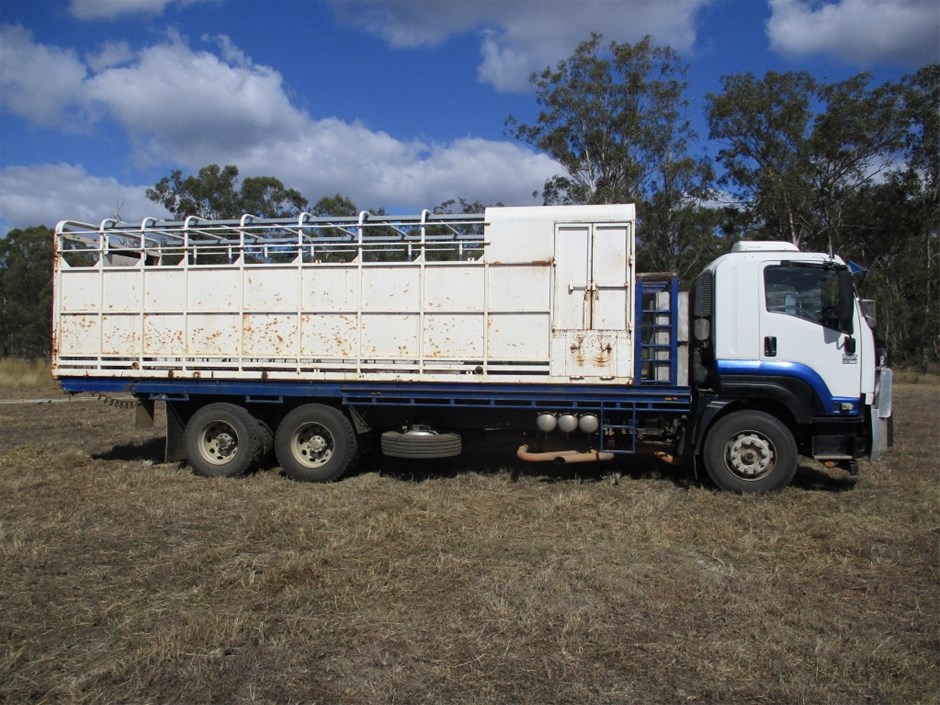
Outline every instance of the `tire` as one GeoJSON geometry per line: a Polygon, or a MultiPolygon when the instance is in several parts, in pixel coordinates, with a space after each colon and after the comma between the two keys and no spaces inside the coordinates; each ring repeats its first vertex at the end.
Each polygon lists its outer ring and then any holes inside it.
{"type": "Polygon", "coordinates": [[[328,482],[339,478],[350,468],[357,455],[357,439],[349,419],[336,408],[318,404],[307,404],[294,409],[285,416],[278,426],[275,436],[275,452],[279,463],[287,476],[296,481],[315,482],[328,482]]]}
{"type": "Polygon", "coordinates": [[[272,461],[274,446],[274,434],[267,422],[256,417],[260,442],[260,449],[259,464],[265,467],[272,461]]]}
{"type": "Polygon", "coordinates": [[[453,457],[459,455],[462,449],[461,436],[452,433],[418,434],[389,431],[382,434],[381,441],[381,448],[384,455],[391,457],[419,459],[424,458],[429,459],[453,457]]]}
{"type": "Polygon", "coordinates": [[[238,477],[256,468],[261,455],[261,441],[259,436],[257,422],[245,408],[229,403],[212,403],[196,411],[187,423],[184,434],[187,459],[195,474],[210,477],[238,477]]]}
{"type": "Polygon", "coordinates": [[[709,477],[721,489],[741,493],[763,493],[781,490],[790,483],[797,470],[798,451],[795,439],[787,426],[774,416],[761,411],[741,411],[732,413],[718,420],[707,433],[703,451],[703,458],[709,477]]]}

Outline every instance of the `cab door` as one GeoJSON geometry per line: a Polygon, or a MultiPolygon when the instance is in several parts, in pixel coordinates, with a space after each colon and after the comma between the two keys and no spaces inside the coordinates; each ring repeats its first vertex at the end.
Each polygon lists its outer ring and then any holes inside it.
{"type": "Polygon", "coordinates": [[[853,304],[851,318],[840,317],[840,285],[838,267],[823,263],[787,262],[765,263],[762,268],[762,303],[760,310],[761,361],[769,373],[777,372],[806,381],[821,400],[826,413],[852,414],[860,412],[861,370],[854,332],[858,330],[859,320],[853,304]]]}

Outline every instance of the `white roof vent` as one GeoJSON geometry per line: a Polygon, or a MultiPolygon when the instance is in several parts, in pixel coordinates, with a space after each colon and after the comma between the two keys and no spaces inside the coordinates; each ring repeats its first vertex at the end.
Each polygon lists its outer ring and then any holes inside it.
{"type": "Polygon", "coordinates": [[[738,241],[733,246],[731,251],[734,253],[753,252],[798,252],[799,248],[792,243],[780,241],[738,241]]]}

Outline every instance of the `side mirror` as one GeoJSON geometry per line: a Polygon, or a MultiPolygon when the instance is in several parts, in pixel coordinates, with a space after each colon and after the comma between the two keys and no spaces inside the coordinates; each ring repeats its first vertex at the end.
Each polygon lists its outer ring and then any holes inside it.
{"type": "Polygon", "coordinates": [[[852,273],[846,268],[838,270],[838,292],[839,296],[838,305],[838,313],[840,330],[849,335],[854,334],[855,294],[852,273]]]}

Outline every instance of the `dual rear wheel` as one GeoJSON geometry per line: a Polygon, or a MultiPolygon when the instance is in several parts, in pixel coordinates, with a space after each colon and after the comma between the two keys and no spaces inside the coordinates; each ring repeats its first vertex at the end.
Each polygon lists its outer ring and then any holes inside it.
{"type": "Polygon", "coordinates": [[[257,420],[244,408],[230,403],[214,403],[202,407],[193,414],[186,426],[184,438],[187,458],[194,471],[202,476],[235,477],[243,475],[257,466],[263,456],[263,443],[257,420]]]}
{"type": "Polygon", "coordinates": [[[293,479],[301,481],[323,482],[337,479],[350,467],[357,454],[357,439],[349,419],[336,408],[319,404],[308,404],[295,408],[284,417],[273,434],[269,426],[256,418],[244,407],[225,402],[206,405],[193,414],[186,426],[184,436],[187,457],[195,473],[205,476],[239,477],[258,467],[272,447],[284,472],[293,479]]]}

